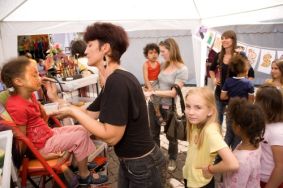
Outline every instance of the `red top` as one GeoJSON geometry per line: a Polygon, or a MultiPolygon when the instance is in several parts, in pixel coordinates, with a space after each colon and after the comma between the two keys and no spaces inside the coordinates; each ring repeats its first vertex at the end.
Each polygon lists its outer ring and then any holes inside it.
{"type": "Polygon", "coordinates": [[[46,142],[53,134],[52,130],[47,124],[41,116],[39,103],[36,99],[34,93],[31,98],[32,101],[25,99],[18,95],[13,95],[11,96],[7,99],[6,108],[8,112],[14,121],[17,125],[25,125],[26,127],[26,132],[27,136],[35,146],[38,150],[39,149],[43,148],[46,142]]]}
{"type": "Polygon", "coordinates": [[[151,65],[149,61],[145,62],[147,63],[148,71],[148,77],[149,81],[153,81],[158,79],[158,76],[160,72],[160,63],[157,61],[156,60],[157,66],[153,68],[152,66],[151,68],[151,65]]]}

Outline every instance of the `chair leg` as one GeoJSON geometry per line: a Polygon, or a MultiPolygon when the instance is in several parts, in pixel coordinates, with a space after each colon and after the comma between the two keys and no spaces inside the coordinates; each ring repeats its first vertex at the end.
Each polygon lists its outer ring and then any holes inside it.
{"type": "Polygon", "coordinates": [[[40,187],[41,179],[39,183],[40,184],[36,184],[34,180],[29,176],[27,178],[34,188],[40,188],[40,187]]]}
{"type": "Polygon", "coordinates": [[[21,187],[20,184],[17,174],[17,171],[14,165],[13,160],[12,162],[11,169],[11,173],[14,187],[19,188],[21,187]]]}
{"type": "Polygon", "coordinates": [[[21,183],[21,187],[26,187],[27,185],[27,176],[28,162],[29,161],[28,158],[24,157],[23,162],[21,176],[21,180],[22,178],[21,183]]]}

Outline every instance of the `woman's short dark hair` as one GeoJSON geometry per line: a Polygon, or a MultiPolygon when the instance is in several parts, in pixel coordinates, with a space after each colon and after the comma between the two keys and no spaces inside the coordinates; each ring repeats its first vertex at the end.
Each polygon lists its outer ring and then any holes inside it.
{"type": "Polygon", "coordinates": [[[105,43],[109,43],[111,48],[111,53],[109,56],[111,59],[120,63],[120,59],[123,53],[126,51],[129,44],[128,37],[126,31],[120,26],[115,25],[111,23],[107,23],[97,22],[87,27],[84,36],[84,40],[87,42],[91,41],[98,40],[100,47],[105,43]]]}
{"type": "Polygon", "coordinates": [[[257,103],[263,109],[267,123],[271,123],[282,122],[283,120],[283,98],[282,91],[274,86],[267,84],[260,86],[257,90],[255,99],[255,103],[257,103]]]}
{"type": "Polygon", "coordinates": [[[143,52],[144,55],[147,59],[148,53],[148,51],[151,50],[156,50],[156,51],[159,55],[160,51],[159,46],[155,43],[150,43],[148,44],[144,47],[143,52]]]}
{"type": "Polygon", "coordinates": [[[83,57],[85,56],[85,52],[87,45],[85,42],[86,41],[80,40],[74,40],[70,42],[72,43],[70,45],[71,49],[71,54],[72,56],[83,57]]]}

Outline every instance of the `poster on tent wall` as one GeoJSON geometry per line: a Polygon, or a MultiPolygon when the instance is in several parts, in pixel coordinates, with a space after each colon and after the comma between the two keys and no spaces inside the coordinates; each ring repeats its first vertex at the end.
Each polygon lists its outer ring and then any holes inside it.
{"type": "Polygon", "coordinates": [[[209,48],[211,48],[214,42],[216,34],[217,33],[213,31],[210,31],[206,32],[206,34],[204,40],[209,48]]]}
{"type": "Polygon", "coordinates": [[[212,48],[216,53],[217,51],[217,53],[221,51],[222,43],[221,36],[218,32],[215,37],[214,44],[213,43],[213,48],[212,48]]]}
{"type": "Polygon", "coordinates": [[[255,68],[257,62],[259,57],[260,49],[258,48],[251,47],[247,46],[246,51],[246,53],[252,67],[255,68]]]}
{"type": "Polygon", "coordinates": [[[283,59],[283,51],[277,51],[277,59],[283,59]]]}
{"type": "Polygon", "coordinates": [[[263,73],[270,74],[271,70],[271,64],[272,62],[275,58],[275,51],[271,50],[263,49],[261,51],[260,61],[259,62],[258,71],[263,73]]]}
{"type": "Polygon", "coordinates": [[[30,53],[34,59],[44,59],[46,55],[46,52],[49,48],[49,35],[47,34],[43,34],[41,35],[30,35],[18,36],[18,54],[21,55],[25,55],[26,53],[30,53]]]}
{"type": "Polygon", "coordinates": [[[237,49],[246,53],[248,52],[246,52],[247,50],[247,46],[244,44],[240,42],[237,42],[237,49]]]}

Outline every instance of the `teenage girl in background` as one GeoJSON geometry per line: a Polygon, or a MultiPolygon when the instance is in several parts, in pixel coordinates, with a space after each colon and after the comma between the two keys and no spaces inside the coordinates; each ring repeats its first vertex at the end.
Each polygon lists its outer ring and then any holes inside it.
{"type": "Polygon", "coordinates": [[[239,161],[240,166],[238,171],[234,172],[230,172],[224,173],[224,187],[242,188],[247,187],[260,188],[260,162],[261,150],[259,146],[260,141],[262,141],[264,132],[265,124],[264,113],[258,105],[250,103],[244,98],[234,98],[229,101],[228,107],[228,116],[232,122],[232,126],[234,133],[242,140],[240,144],[236,147],[233,153],[239,161]]]}
{"type": "Polygon", "coordinates": [[[283,59],[277,59],[279,60],[275,60],[272,62],[271,69],[271,79],[267,79],[265,82],[265,83],[270,84],[278,88],[283,89],[283,59]]]}
{"type": "Polygon", "coordinates": [[[213,174],[217,173],[221,173],[229,171],[236,171],[239,167],[239,163],[223,139],[218,122],[215,100],[213,93],[209,88],[195,88],[188,91],[185,101],[186,107],[185,113],[188,120],[188,139],[190,147],[188,147],[186,162],[183,168],[183,176],[185,180],[185,187],[203,187],[207,188],[214,187],[214,181],[213,174]],[[217,154],[221,156],[222,160],[219,164],[213,165],[215,158],[217,154]]]}

